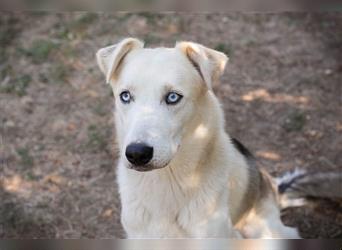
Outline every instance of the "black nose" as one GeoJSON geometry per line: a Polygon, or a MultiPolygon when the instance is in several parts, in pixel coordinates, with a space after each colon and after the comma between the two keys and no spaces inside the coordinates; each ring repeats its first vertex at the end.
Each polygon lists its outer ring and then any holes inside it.
{"type": "Polygon", "coordinates": [[[135,165],[141,166],[146,164],[152,159],[153,155],[153,147],[151,147],[143,143],[132,143],[132,144],[127,145],[125,154],[129,162],[135,165]]]}

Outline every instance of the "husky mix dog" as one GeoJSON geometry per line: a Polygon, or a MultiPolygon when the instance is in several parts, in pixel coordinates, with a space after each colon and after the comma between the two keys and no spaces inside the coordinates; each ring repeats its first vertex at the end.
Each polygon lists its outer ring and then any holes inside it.
{"type": "Polygon", "coordinates": [[[217,83],[224,70],[228,58],[225,54],[196,43],[188,42],[178,42],[174,48],[145,48],[142,42],[134,38],[127,38],[116,44],[97,51],[97,62],[107,81],[111,85],[115,98],[115,118],[116,132],[120,155],[118,162],[117,176],[122,207],[121,218],[122,224],[129,238],[203,238],[207,237],[232,238],[299,238],[297,230],[286,226],[281,222],[278,183],[262,169],[257,167],[252,155],[239,141],[230,137],[225,131],[224,115],[219,102],[212,90],[212,86],[217,83]]]}

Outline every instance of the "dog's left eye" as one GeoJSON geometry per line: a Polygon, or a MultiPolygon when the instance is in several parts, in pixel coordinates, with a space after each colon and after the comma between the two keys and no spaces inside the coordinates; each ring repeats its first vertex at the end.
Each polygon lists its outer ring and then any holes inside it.
{"type": "Polygon", "coordinates": [[[122,102],[126,104],[130,102],[131,100],[131,95],[129,91],[124,91],[120,94],[120,98],[122,102]]]}
{"type": "Polygon", "coordinates": [[[165,100],[168,105],[172,105],[176,104],[181,100],[183,96],[177,93],[173,92],[169,92],[166,96],[165,100]]]}

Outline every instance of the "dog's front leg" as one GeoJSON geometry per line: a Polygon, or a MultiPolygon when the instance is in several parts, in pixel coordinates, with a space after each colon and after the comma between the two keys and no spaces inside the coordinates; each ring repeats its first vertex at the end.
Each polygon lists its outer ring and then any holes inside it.
{"type": "Polygon", "coordinates": [[[208,211],[200,211],[200,209],[196,211],[192,211],[188,209],[183,211],[181,215],[178,219],[180,224],[185,228],[191,238],[242,238],[240,232],[236,230],[233,226],[230,218],[227,212],[229,210],[225,207],[220,208],[222,209],[217,209],[209,214],[208,211]]]}
{"type": "Polygon", "coordinates": [[[203,219],[198,221],[197,225],[195,224],[193,228],[191,233],[192,237],[199,238],[242,238],[241,234],[235,229],[234,228],[229,217],[228,219],[227,216],[218,214],[216,214],[206,219],[202,218],[203,219]]]}

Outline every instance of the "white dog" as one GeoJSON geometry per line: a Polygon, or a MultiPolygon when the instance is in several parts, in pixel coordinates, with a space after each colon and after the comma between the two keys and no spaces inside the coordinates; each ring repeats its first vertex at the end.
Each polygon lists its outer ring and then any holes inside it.
{"type": "Polygon", "coordinates": [[[157,48],[151,49],[143,48],[143,42],[133,38],[127,38],[117,44],[101,49],[97,52],[97,60],[100,68],[106,77],[106,81],[111,84],[116,102],[115,118],[120,156],[118,164],[118,181],[122,207],[122,224],[129,238],[163,238],[192,237],[196,238],[209,237],[229,238],[234,237],[257,238],[299,238],[297,230],[283,225],[280,219],[277,185],[263,170],[258,169],[247,149],[235,139],[231,139],[224,130],[224,116],[219,103],[212,90],[212,85],[216,83],[223,72],[228,58],[222,53],[191,42],[178,42],[174,48],[157,48]]]}

